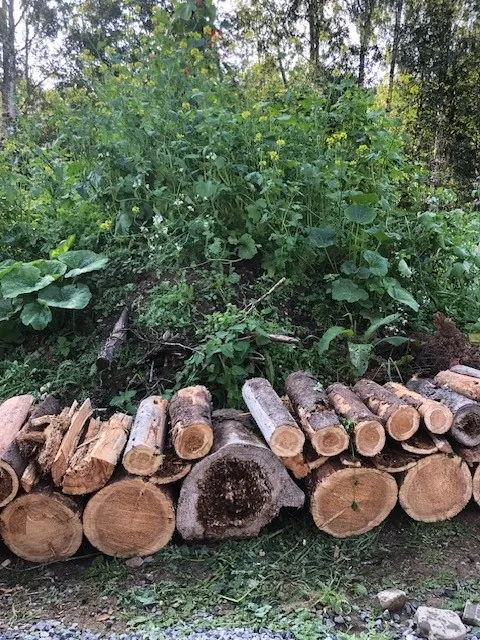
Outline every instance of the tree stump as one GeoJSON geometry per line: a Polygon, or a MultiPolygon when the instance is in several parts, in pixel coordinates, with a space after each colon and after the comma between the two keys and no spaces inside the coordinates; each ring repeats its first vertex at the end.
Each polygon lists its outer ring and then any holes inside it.
{"type": "Polygon", "coordinates": [[[435,384],[445,389],[450,390],[476,401],[480,401],[480,379],[473,376],[456,373],[450,370],[446,370],[438,373],[433,380],[435,384]]]}
{"type": "Polygon", "coordinates": [[[213,436],[211,422],[211,393],[203,386],[193,386],[179,390],[173,397],[170,403],[169,410],[171,422],[171,437],[175,451],[180,458],[187,460],[193,460],[202,458],[210,451],[213,441],[213,436]]]}
{"type": "Polygon", "coordinates": [[[452,425],[453,419],[453,414],[447,406],[439,402],[425,398],[422,394],[417,393],[398,383],[391,382],[384,385],[384,387],[393,393],[399,398],[410,404],[416,408],[423,419],[426,427],[430,432],[441,435],[449,431],[452,425]]]}
{"type": "Polygon", "coordinates": [[[167,417],[168,401],[159,396],[152,396],[143,400],[140,404],[132,427],[123,458],[123,466],[129,474],[149,476],[155,474],[162,462],[167,430],[167,417]]]}

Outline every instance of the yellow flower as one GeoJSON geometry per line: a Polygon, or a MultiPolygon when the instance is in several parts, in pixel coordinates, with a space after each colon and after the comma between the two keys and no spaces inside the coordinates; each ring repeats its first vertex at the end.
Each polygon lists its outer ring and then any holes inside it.
{"type": "Polygon", "coordinates": [[[356,153],[358,154],[362,154],[368,151],[368,146],[364,144],[362,144],[356,149],[356,153]]]}
{"type": "Polygon", "coordinates": [[[277,139],[276,141],[276,145],[279,147],[281,147],[285,145],[285,140],[281,139],[277,139]]]}
{"type": "Polygon", "coordinates": [[[278,160],[279,159],[279,155],[277,151],[269,151],[269,153],[270,159],[274,162],[278,160]]]}
{"type": "Polygon", "coordinates": [[[190,50],[190,56],[196,60],[198,60],[202,58],[202,55],[199,49],[195,47],[190,50]]]}
{"type": "Polygon", "coordinates": [[[245,120],[247,120],[251,115],[250,111],[247,110],[242,112],[241,117],[245,120]]]}
{"type": "Polygon", "coordinates": [[[259,162],[259,166],[261,167],[265,167],[267,164],[268,163],[264,160],[262,160],[259,162]]]}
{"type": "Polygon", "coordinates": [[[141,211],[140,210],[138,206],[132,206],[132,213],[137,214],[141,211]]]}
{"type": "Polygon", "coordinates": [[[107,220],[103,222],[99,225],[99,226],[101,230],[107,230],[111,228],[112,226],[112,220],[107,220]]]}
{"type": "Polygon", "coordinates": [[[191,107],[190,103],[185,101],[183,102],[182,103],[182,109],[187,110],[189,110],[191,107]]]}
{"type": "Polygon", "coordinates": [[[261,142],[263,139],[263,135],[260,133],[256,133],[255,138],[255,142],[261,142]]]}
{"type": "Polygon", "coordinates": [[[345,131],[341,131],[339,132],[335,132],[333,135],[326,138],[326,143],[329,147],[341,142],[342,141],[347,139],[348,137],[347,133],[345,131]]]}
{"type": "Polygon", "coordinates": [[[180,48],[185,49],[189,46],[188,45],[187,41],[183,40],[180,43],[180,48]]]}
{"type": "Polygon", "coordinates": [[[263,115],[259,117],[259,122],[264,122],[268,121],[268,117],[263,115]]]}
{"type": "Polygon", "coordinates": [[[203,29],[203,32],[208,35],[211,35],[213,31],[212,27],[210,25],[206,25],[203,29]]]}

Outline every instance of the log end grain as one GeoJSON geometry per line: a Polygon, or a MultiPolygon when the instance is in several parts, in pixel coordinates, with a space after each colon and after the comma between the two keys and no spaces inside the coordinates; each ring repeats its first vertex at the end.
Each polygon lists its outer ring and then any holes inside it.
{"type": "Polygon", "coordinates": [[[378,454],[384,448],[386,439],[385,430],[383,426],[380,422],[372,420],[366,420],[357,424],[354,429],[355,450],[361,455],[368,457],[372,457],[378,454]]]}
{"type": "Polygon", "coordinates": [[[3,507],[13,500],[17,494],[19,489],[19,478],[11,466],[0,460],[0,507],[3,507]]]}
{"type": "Polygon", "coordinates": [[[423,417],[425,424],[429,431],[435,434],[441,435],[448,432],[452,426],[453,418],[452,412],[444,405],[434,402],[432,402],[427,404],[424,411],[423,417]]]}
{"type": "Polygon", "coordinates": [[[311,439],[312,445],[317,453],[320,455],[330,457],[337,456],[348,448],[350,439],[348,434],[345,429],[341,424],[337,424],[324,427],[320,430],[315,432],[311,439]]]}
{"type": "Polygon", "coordinates": [[[269,445],[272,451],[279,457],[293,457],[302,453],[305,442],[305,435],[299,428],[288,425],[281,425],[276,428],[271,437],[269,445]]]}
{"type": "Polygon", "coordinates": [[[407,440],[413,436],[419,428],[420,422],[420,416],[415,408],[407,405],[401,405],[397,408],[393,410],[386,423],[386,428],[390,436],[397,441],[402,441],[407,440]]]}
{"type": "Polygon", "coordinates": [[[125,453],[123,460],[123,465],[126,471],[134,475],[149,476],[153,475],[158,469],[162,463],[163,459],[163,456],[160,452],[152,453],[152,447],[144,444],[138,444],[125,453]]]}
{"type": "Polygon", "coordinates": [[[154,475],[150,479],[151,482],[158,485],[168,484],[172,484],[186,477],[192,468],[192,464],[177,457],[173,451],[167,450],[161,465],[154,475]]]}
{"type": "Polygon", "coordinates": [[[211,426],[203,423],[192,423],[177,432],[173,440],[175,450],[178,456],[185,460],[194,460],[202,458],[208,454],[213,444],[213,432],[211,426]]]}

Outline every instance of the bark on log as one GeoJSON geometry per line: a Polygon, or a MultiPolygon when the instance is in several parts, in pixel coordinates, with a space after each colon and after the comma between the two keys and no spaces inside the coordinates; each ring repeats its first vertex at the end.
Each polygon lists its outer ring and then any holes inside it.
{"type": "Polygon", "coordinates": [[[27,464],[27,460],[22,457],[15,439],[27,419],[34,400],[32,395],[21,395],[9,399],[0,405],[0,507],[7,505],[17,494],[19,487],[19,481],[27,464]]]}
{"type": "Polygon", "coordinates": [[[65,474],[69,466],[71,457],[74,453],[82,435],[84,427],[92,412],[92,406],[89,398],[80,407],[71,420],[70,425],[64,436],[59,449],[52,464],[51,473],[53,481],[56,486],[61,486],[65,474]]]}
{"type": "Polygon", "coordinates": [[[400,446],[406,451],[421,456],[434,454],[439,450],[428,433],[419,430],[414,436],[408,440],[400,443],[400,446]]]}
{"type": "Polygon", "coordinates": [[[451,428],[451,435],[461,444],[472,447],[480,444],[480,404],[477,403],[455,392],[435,386],[431,380],[425,379],[412,379],[407,384],[408,388],[426,397],[439,402],[443,402],[451,411],[454,417],[451,428]]]}
{"type": "Polygon", "coordinates": [[[475,470],[473,477],[472,483],[473,487],[472,486],[473,492],[472,490],[473,497],[476,503],[480,506],[480,465],[478,465],[475,470]]]}
{"type": "Polygon", "coordinates": [[[450,370],[446,370],[438,373],[434,379],[434,383],[443,388],[453,391],[473,400],[478,401],[480,400],[480,379],[466,375],[456,373],[450,370]]]}
{"type": "Polygon", "coordinates": [[[213,434],[211,422],[211,393],[203,386],[192,386],[180,390],[174,395],[170,403],[169,412],[171,423],[171,437],[175,451],[180,458],[187,460],[193,460],[201,458],[208,454],[212,446],[213,440],[213,434]]]}
{"type": "Polygon", "coordinates": [[[179,458],[171,447],[167,447],[160,467],[150,479],[151,482],[158,485],[166,485],[175,483],[184,478],[190,471],[192,467],[192,464],[179,458]]]}
{"type": "Polygon", "coordinates": [[[340,462],[330,461],[314,472],[307,482],[309,489],[311,514],[318,528],[337,538],[343,538],[364,533],[379,525],[389,514],[397,502],[397,484],[392,476],[379,470],[366,467],[345,467],[340,462]]]}
{"type": "Polygon", "coordinates": [[[63,478],[62,487],[64,493],[71,495],[83,495],[94,492],[104,487],[113,474],[125,446],[132,422],[132,417],[122,413],[115,413],[108,421],[99,426],[97,434],[90,439],[85,441],[85,447],[80,446],[75,454],[73,463],[68,468],[63,478]]]}
{"type": "Polygon", "coordinates": [[[469,466],[473,466],[477,463],[480,463],[480,445],[473,447],[465,447],[459,444],[454,444],[453,448],[456,454],[462,458],[469,466]]]}
{"type": "Polygon", "coordinates": [[[480,378],[480,370],[475,368],[464,365],[458,365],[450,367],[450,371],[459,374],[470,376],[476,378],[480,378]]]}
{"type": "Polygon", "coordinates": [[[21,477],[20,482],[21,487],[25,493],[30,493],[34,487],[38,484],[41,478],[41,474],[37,464],[35,460],[31,460],[26,467],[21,477]]]}
{"type": "Polygon", "coordinates": [[[253,425],[247,426],[241,412],[237,412],[239,418],[235,420],[235,413],[230,411],[227,418],[221,412],[213,414],[214,442],[211,454],[197,463],[182,484],[177,511],[177,529],[185,540],[213,540],[240,539],[254,536],[277,515],[281,507],[301,507],[304,502],[304,494],[295,484],[281,462],[253,431],[253,425]]]}
{"type": "Polygon", "coordinates": [[[319,382],[308,372],[298,371],[287,377],[285,384],[285,390],[295,412],[299,419],[300,424],[306,436],[317,453],[322,456],[336,456],[349,447],[349,436],[336,413],[332,410],[326,393],[318,389],[319,382]]]}
{"type": "Polygon", "coordinates": [[[367,457],[372,457],[381,451],[384,447],[386,438],[384,427],[378,419],[356,395],[353,391],[343,384],[337,383],[330,385],[327,389],[327,393],[330,400],[338,414],[344,417],[353,423],[353,435],[355,447],[358,453],[367,457]]]}
{"type": "Polygon", "coordinates": [[[280,457],[292,457],[301,453],[305,442],[305,435],[283,404],[281,400],[267,380],[262,378],[254,378],[245,382],[242,389],[242,396],[254,420],[273,452],[280,457]]]}
{"type": "Polygon", "coordinates": [[[136,475],[149,476],[154,474],[162,464],[167,430],[167,417],[168,401],[159,396],[152,396],[145,399],[140,403],[126,447],[122,463],[128,473],[136,475]]]}
{"type": "Polygon", "coordinates": [[[391,392],[372,381],[364,379],[356,383],[353,390],[368,407],[372,411],[385,422],[386,429],[389,435],[395,440],[400,441],[409,439],[418,429],[420,422],[420,416],[416,409],[408,404],[404,403],[391,392]]]}
{"type": "Polygon", "coordinates": [[[117,477],[90,498],[85,508],[83,519],[84,533],[92,545],[103,553],[116,557],[148,556],[157,552],[169,542],[173,535],[175,527],[175,514],[173,500],[167,488],[162,488],[151,482],[146,478],[119,473],[117,477]]]}
{"type": "Polygon", "coordinates": [[[8,548],[19,557],[32,562],[42,562],[57,561],[70,557],[76,553],[82,542],[82,532],[81,515],[83,503],[77,499],[73,499],[53,490],[49,485],[37,487],[30,493],[22,495],[11,502],[0,514],[0,534],[8,548]]]}
{"type": "Polygon", "coordinates": [[[458,456],[447,455],[439,453],[420,459],[415,466],[408,470],[400,481],[399,501],[402,507],[410,517],[418,521],[427,522],[434,522],[450,519],[459,513],[468,503],[472,495],[472,476],[466,463],[458,456]]]}
{"type": "Polygon", "coordinates": [[[392,382],[389,382],[383,386],[393,393],[399,398],[410,404],[416,408],[423,419],[426,427],[430,432],[441,435],[449,431],[452,425],[453,419],[453,415],[449,408],[442,403],[430,400],[400,384],[392,382]]]}
{"type": "Polygon", "coordinates": [[[41,446],[44,442],[45,438],[43,432],[46,425],[44,424],[39,425],[34,423],[35,420],[44,416],[56,415],[60,413],[61,409],[59,401],[53,395],[47,395],[43,401],[33,407],[27,422],[18,433],[16,439],[21,455],[26,458],[30,458],[41,446]]]}
{"type": "Polygon", "coordinates": [[[378,469],[392,474],[402,472],[414,467],[417,463],[419,458],[415,455],[405,451],[398,446],[393,445],[389,445],[379,454],[372,459],[374,466],[378,469]]]}
{"type": "Polygon", "coordinates": [[[96,361],[96,366],[98,371],[102,371],[106,369],[112,369],[116,362],[116,354],[117,350],[126,339],[128,328],[128,309],[125,307],[122,311],[109,336],[102,346],[96,361]]]}

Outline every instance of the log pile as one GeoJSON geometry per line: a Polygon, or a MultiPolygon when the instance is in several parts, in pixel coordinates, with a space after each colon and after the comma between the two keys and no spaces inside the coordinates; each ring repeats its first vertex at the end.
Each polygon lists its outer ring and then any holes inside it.
{"type": "Polygon", "coordinates": [[[286,378],[284,398],[279,396],[268,381],[259,377],[246,381],[241,391],[247,410],[213,409],[210,391],[199,385],[181,389],[170,400],[156,395],[144,399],[133,416],[96,410],[89,399],[63,408],[51,395],[36,403],[32,395],[17,396],[0,403],[0,535],[7,547],[21,558],[39,563],[69,558],[79,550],[83,537],[104,554],[120,557],[151,555],[170,542],[176,529],[184,539],[212,541],[256,536],[284,507],[299,509],[307,498],[313,521],[320,530],[339,538],[365,533],[385,520],[398,502],[411,519],[427,522],[446,520],[458,514],[472,497],[480,506],[480,370],[457,365],[429,380],[412,379],[405,385],[391,382],[381,386],[370,380],[359,380],[352,388],[337,382],[325,388],[308,372],[297,371],[286,378]]]}

